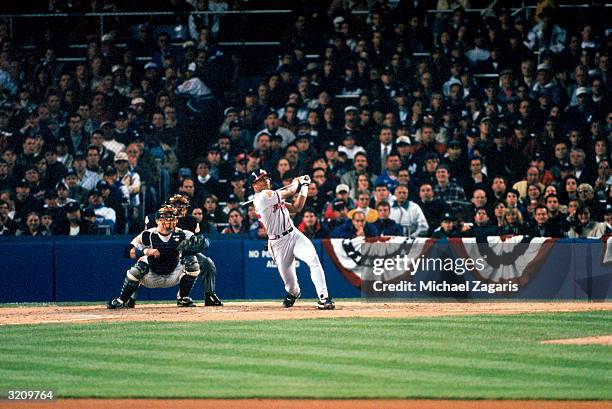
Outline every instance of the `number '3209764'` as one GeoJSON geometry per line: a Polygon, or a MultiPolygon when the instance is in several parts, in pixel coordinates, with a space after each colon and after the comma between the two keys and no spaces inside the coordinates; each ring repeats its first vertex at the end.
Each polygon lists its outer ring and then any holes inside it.
{"type": "Polygon", "coordinates": [[[54,399],[55,395],[52,390],[8,390],[5,396],[7,400],[50,400],[54,399]]]}

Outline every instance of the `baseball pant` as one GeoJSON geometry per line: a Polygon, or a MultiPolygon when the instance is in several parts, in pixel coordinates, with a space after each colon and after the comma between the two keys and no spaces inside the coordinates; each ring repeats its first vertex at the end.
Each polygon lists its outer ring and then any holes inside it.
{"type": "Polygon", "coordinates": [[[296,257],[307,264],[310,270],[311,279],[316,289],[318,297],[322,299],[328,297],[325,275],[322,266],[312,242],[302,233],[295,228],[293,232],[279,239],[269,241],[269,248],[273,259],[277,266],[284,283],[286,292],[295,296],[300,295],[300,289],[296,273],[295,262],[296,257]]]}
{"type": "Polygon", "coordinates": [[[175,286],[179,284],[181,278],[185,272],[185,268],[183,264],[177,263],[175,269],[169,274],[160,275],[151,270],[140,280],[141,285],[148,288],[167,288],[175,286]]]}
{"type": "Polygon", "coordinates": [[[201,253],[196,254],[196,255],[200,268],[200,273],[202,277],[202,283],[205,293],[214,293],[215,291],[216,267],[213,260],[201,253]]]}

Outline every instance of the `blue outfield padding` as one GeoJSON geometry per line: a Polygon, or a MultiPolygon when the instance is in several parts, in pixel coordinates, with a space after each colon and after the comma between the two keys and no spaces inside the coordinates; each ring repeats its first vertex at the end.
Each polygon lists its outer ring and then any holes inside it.
{"type": "Polygon", "coordinates": [[[590,242],[587,240],[575,240],[573,253],[574,257],[572,267],[575,272],[575,281],[576,299],[595,300],[599,301],[612,299],[612,266],[610,263],[604,264],[603,259],[606,246],[603,244],[590,242]]]}
{"type": "MultiPolygon", "coordinates": [[[[5,238],[0,241],[0,272],[5,283],[0,289],[0,303],[21,302],[106,301],[118,295],[127,270],[135,261],[124,257],[124,250],[132,236],[84,236],[80,237],[44,237],[35,239],[24,237],[5,238]]],[[[579,240],[563,239],[556,242],[543,263],[518,292],[507,294],[470,293],[466,294],[449,294],[452,298],[521,299],[583,299],[602,300],[612,298],[612,265],[602,263],[606,247],[602,240],[579,240]]],[[[205,254],[213,259],[217,267],[216,293],[223,299],[282,299],[285,294],[284,285],[274,263],[267,252],[263,251],[263,241],[224,239],[214,239],[205,254]]],[[[323,265],[330,295],[337,298],[360,297],[361,291],[346,271],[341,272],[330,256],[329,244],[316,239],[313,243],[323,265]]],[[[477,279],[468,271],[462,277],[436,271],[418,271],[411,281],[416,282],[450,280],[455,283],[477,279]]],[[[308,267],[297,260],[297,275],[304,298],[316,298],[308,267]]],[[[140,288],[139,300],[173,300],[178,288],[162,289],[140,288]]],[[[429,252],[427,257],[461,257],[443,240],[439,240],[429,252]]],[[[203,287],[199,281],[192,293],[193,299],[202,300],[203,287]]],[[[440,293],[432,294],[423,292],[406,294],[408,298],[417,297],[446,296],[440,293]]]]}
{"type": "Polygon", "coordinates": [[[128,268],[133,264],[131,260],[123,256],[124,249],[131,239],[128,235],[119,237],[105,239],[84,237],[70,238],[63,238],[56,241],[55,247],[56,297],[55,301],[61,302],[66,301],[93,301],[110,299],[117,296],[128,268]]]}
{"type": "Polygon", "coordinates": [[[32,239],[16,237],[0,241],[0,274],[3,283],[0,287],[0,302],[48,302],[54,300],[54,268],[53,263],[55,242],[49,238],[32,239]]]}

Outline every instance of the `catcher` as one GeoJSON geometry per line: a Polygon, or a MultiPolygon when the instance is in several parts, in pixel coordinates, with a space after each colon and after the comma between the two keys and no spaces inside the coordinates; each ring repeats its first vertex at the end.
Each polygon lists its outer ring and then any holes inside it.
{"type": "Polygon", "coordinates": [[[189,296],[196,279],[200,273],[200,268],[195,254],[202,252],[205,245],[204,240],[189,231],[177,228],[178,217],[175,209],[171,206],[165,205],[156,213],[155,219],[158,226],[144,231],[131,241],[130,257],[138,260],[136,264],[128,270],[123,285],[120,296],[108,302],[107,307],[111,309],[130,308],[128,301],[141,284],[148,288],[165,288],[172,287],[178,284],[179,288],[176,299],[178,307],[194,307],[195,303],[189,296]]]}
{"type": "MultiPolygon", "coordinates": [[[[213,260],[202,253],[195,254],[201,269],[202,282],[204,289],[204,306],[223,306],[223,304],[216,294],[215,289],[216,267],[213,260]]],[[[186,213],[190,204],[188,197],[180,194],[174,194],[167,202],[168,205],[173,207],[177,212],[178,220],[177,226],[182,229],[193,233],[196,235],[200,235],[200,225],[194,217],[186,213]]],[[[145,224],[147,228],[154,227],[153,218],[148,216],[145,219],[145,224]]],[[[135,293],[128,302],[128,306],[132,308],[135,304],[135,293]]],[[[209,247],[208,239],[204,238],[205,244],[205,248],[209,247]]]]}

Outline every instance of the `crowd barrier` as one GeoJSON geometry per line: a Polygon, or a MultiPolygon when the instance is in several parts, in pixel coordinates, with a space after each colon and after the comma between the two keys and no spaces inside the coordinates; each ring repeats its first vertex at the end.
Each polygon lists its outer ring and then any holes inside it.
{"type": "MultiPolygon", "coordinates": [[[[467,282],[508,283],[508,276],[497,274],[496,270],[466,271],[459,274],[439,268],[429,268],[389,270],[382,276],[372,275],[374,265],[381,267],[384,263],[375,261],[397,258],[399,254],[405,257],[455,260],[478,256],[477,244],[451,240],[419,239],[418,243],[401,238],[393,242],[362,242],[338,239],[312,241],[324,267],[329,291],[335,298],[374,297],[432,298],[446,297],[478,299],[482,298],[600,300],[612,298],[612,253],[606,240],[578,240],[566,239],[543,241],[539,244],[532,244],[506,266],[504,271],[515,269],[522,262],[529,272],[518,278],[520,289],[512,292],[500,291],[492,293],[468,289],[458,292],[436,291],[422,283],[447,281],[454,284],[467,282]],[[381,277],[388,283],[411,282],[421,290],[380,293],[372,292],[374,282],[381,277]]],[[[124,250],[131,237],[126,236],[90,237],[45,237],[36,239],[16,237],[0,239],[0,274],[3,278],[3,284],[0,288],[0,303],[36,302],[103,301],[117,296],[126,271],[133,262],[123,256],[124,250]]],[[[217,293],[224,299],[281,299],[285,294],[280,276],[269,254],[263,248],[263,241],[214,239],[206,252],[217,264],[217,293]]],[[[307,266],[298,261],[297,271],[304,298],[315,298],[315,293],[307,266]]],[[[176,294],[177,288],[150,290],[143,287],[138,294],[141,300],[171,300],[176,294]]],[[[193,294],[196,299],[202,299],[202,286],[198,283],[193,294]]],[[[483,257],[491,259],[492,255],[483,253],[483,257]]]]}

